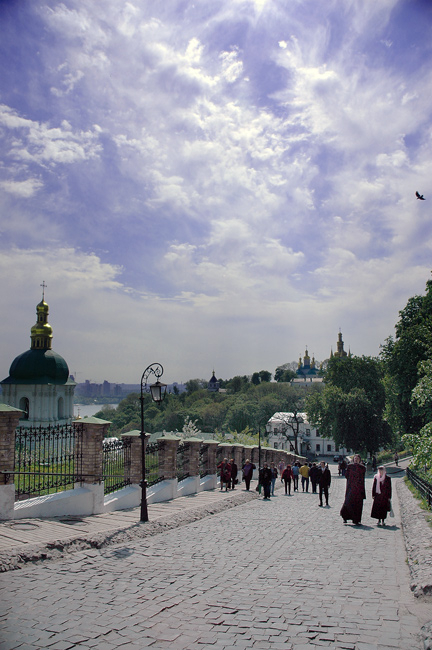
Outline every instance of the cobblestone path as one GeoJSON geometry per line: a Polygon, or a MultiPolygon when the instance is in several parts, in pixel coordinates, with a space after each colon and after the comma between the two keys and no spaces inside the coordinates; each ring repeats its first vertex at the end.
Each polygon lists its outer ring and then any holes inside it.
{"type": "Polygon", "coordinates": [[[318,495],[300,492],[290,497],[279,488],[271,501],[256,500],[186,526],[128,544],[77,553],[63,561],[1,574],[1,650],[67,650],[71,648],[103,650],[145,650],[189,650],[247,648],[255,650],[310,650],[314,647],[353,650],[420,649],[420,641],[415,599],[409,590],[409,582],[396,493],[394,499],[395,516],[386,528],[378,527],[369,516],[371,505],[371,480],[367,479],[367,493],[362,526],[343,525],[339,512],[344,496],[345,480],[333,475],[329,508],[318,508],[318,495]]]}

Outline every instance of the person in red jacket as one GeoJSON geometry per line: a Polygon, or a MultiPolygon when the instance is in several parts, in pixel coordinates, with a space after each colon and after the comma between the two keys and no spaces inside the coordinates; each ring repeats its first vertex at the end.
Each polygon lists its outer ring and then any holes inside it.
{"type": "Polygon", "coordinates": [[[285,482],[285,495],[291,495],[291,481],[293,478],[293,473],[291,467],[292,466],[288,464],[284,470],[283,470],[281,478],[281,482],[285,482]]]}

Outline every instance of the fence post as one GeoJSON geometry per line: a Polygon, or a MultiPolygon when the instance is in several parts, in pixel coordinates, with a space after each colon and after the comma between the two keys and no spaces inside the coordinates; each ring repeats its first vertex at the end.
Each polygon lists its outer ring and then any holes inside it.
{"type": "Polygon", "coordinates": [[[101,514],[104,510],[104,496],[103,473],[103,440],[108,430],[111,423],[107,421],[94,417],[89,417],[78,421],[83,425],[83,431],[82,440],[78,444],[83,446],[78,450],[82,455],[82,471],[84,487],[91,491],[93,494],[92,514],[101,514]]]}
{"type": "Polygon", "coordinates": [[[15,431],[19,423],[19,419],[23,411],[5,404],[0,404],[0,520],[14,519],[15,487],[12,475],[8,476],[8,473],[14,469],[15,447],[15,431]]]}
{"type": "Polygon", "coordinates": [[[203,455],[203,468],[207,474],[207,475],[214,476],[217,474],[217,469],[216,454],[218,446],[218,442],[213,440],[206,440],[202,441],[203,455]]]}
{"type": "Polygon", "coordinates": [[[173,434],[168,434],[158,439],[159,447],[159,476],[163,476],[165,480],[177,479],[177,449],[181,439],[173,434]]]}
{"type": "Polygon", "coordinates": [[[242,459],[243,449],[244,449],[243,445],[238,444],[234,444],[232,450],[232,457],[238,469],[238,473],[237,478],[239,483],[241,483],[241,479],[242,459]]]}
{"type": "MultiPolygon", "coordinates": [[[[141,434],[139,430],[134,430],[120,435],[121,439],[128,443],[130,440],[130,451],[131,463],[129,471],[129,477],[131,485],[139,485],[142,479],[142,451],[141,434]]],[[[149,434],[145,434],[144,451],[147,445],[149,434]]],[[[125,471],[126,473],[126,466],[125,471]]]]}
{"type": "Polygon", "coordinates": [[[198,438],[192,437],[184,440],[185,443],[188,443],[188,447],[187,452],[185,458],[184,466],[184,470],[188,473],[190,477],[199,477],[200,473],[199,462],[199,456],[201,444],[202,440],[198,438]]]}

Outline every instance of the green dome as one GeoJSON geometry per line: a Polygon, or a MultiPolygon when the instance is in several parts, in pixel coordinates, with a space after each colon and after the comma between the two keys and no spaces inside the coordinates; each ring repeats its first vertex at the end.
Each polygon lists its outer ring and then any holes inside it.
{"type": "Polygon", "coordinates": [[[57,353],[50,349],[41,350],[31,349],[15,358],[10,367],[9,376],[3,383],[10,383],[43,384],[47,383],[62,384],[67,383],[69,376],[69,369],[65,360],[57,353]]]}

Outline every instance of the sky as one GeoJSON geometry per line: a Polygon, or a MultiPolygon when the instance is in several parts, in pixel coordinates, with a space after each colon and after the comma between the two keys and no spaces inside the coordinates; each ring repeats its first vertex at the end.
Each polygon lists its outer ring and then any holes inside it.
{"type": "Polygon", "coordinates": [[[0,0],[0,298],[2,302],[0,372],[6,378],[13,358],[28,349],[43,281],[53,329],[53,349],[64,357],[77,381],[138,383],[147,365],[161,362],[166,383],[197,378],[228,378],[274,368],[303,356],[306,348],[319,361],[328,358],[341,330],[346,349],[357,355],[377,355],[411,295],[423,294],[432,269],[432,3],[427,0],[107,0],[101,3],[84,0],[0,0]],[[417,189],[427,200],[416,200],[417,189]]]}

